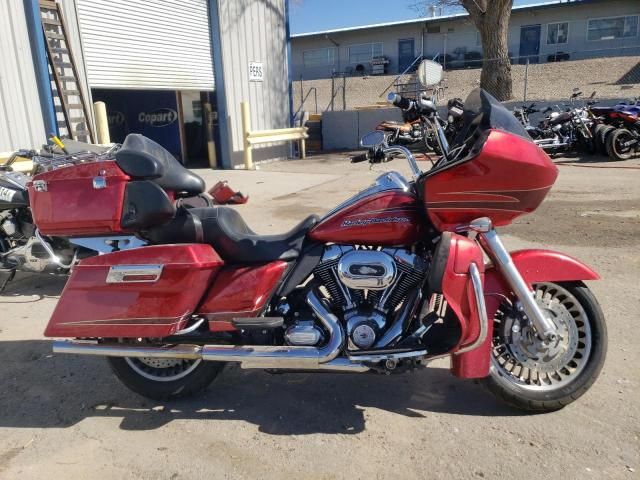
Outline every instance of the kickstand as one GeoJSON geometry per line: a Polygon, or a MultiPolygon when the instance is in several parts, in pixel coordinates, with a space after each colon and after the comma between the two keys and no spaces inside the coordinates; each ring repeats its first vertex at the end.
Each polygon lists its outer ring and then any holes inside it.
{"type": "Polygon", "coordinates": [[[15,277],[16,272],[15,268],[11,270],[0,270],[0,293],[3,292],[6,287],[11,280],[15,277]]]}

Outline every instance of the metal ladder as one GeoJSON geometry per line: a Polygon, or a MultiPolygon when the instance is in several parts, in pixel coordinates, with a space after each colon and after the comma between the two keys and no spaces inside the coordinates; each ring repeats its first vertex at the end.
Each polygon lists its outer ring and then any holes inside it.
{"type": "Polygon", "coordinates": [[[90,123],[90,117],[87,102],[82,90],[76,65],[68,38],[67,31],[60,6],[56,1],[48,0],[40,0],[40,13],[49,63],[49,70],[52,81],[51,89],[54,94],[54,103],[56,114],[56,119],[60,134],[77,141],[93,143],[94,139],[90,123]]]}

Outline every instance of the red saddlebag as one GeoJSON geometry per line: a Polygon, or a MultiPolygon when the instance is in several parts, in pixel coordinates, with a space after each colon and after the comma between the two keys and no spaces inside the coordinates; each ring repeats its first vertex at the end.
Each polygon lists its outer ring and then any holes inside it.
{"type": "Polygon", "coordinates": [[[131,249],[89,258],[81,261],[74,269],[50,320],[45,333],[46,337],[94,337],[111,338],[166,337],[183,328],[221,267],[223,262],[211,246],[203,244],[184,244],[153,246],[131,249]]]}
{"type": "Polygon", "coordinates": [[[79,164],[48,171],[35,176],[29,186],[29,196],[34,222],[42,234],[55,236],[94,235],[117,233],[122,232],[121,221],[126,185],[130,178],[116,165],[115,161],[98,161],[98,162],[79,164]]]}

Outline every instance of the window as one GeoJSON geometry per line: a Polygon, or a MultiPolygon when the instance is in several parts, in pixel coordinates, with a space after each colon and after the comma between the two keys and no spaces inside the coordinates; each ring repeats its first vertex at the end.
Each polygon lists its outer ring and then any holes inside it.
{"type": "Polygon", "coordinates": [[[638,16],[615,17],[596,19],[592,19],[588,21],[588,26],[587,39],[591,41],[610,40],[634,37],[638,36],[638,16]]]}
{"type": "Polygon", "coordinates": [[[477,46],[481,46],[481,35],[479,31],[477,29],[476,31],[476,38],[475,45],[477,46]]]}
{"type": "Polygon", "coordinates": [[[566,44],[568,41],[568,36],[569,22],[561,22],[557,23],[548,24],[547,41],[547,45],[562,44],[566,44]]]}
{"type": "Polygon", "coordinates": [[[303,63],[305,68],[311,67],[315,67],[328,66],[334,65],[335,57],[335,48],[331,47],[323,48],[303,51],[303,63]]]}
{"type": "Polygon", "coordinates": [[[441,32],[440,26],[438,25],[434,26],[427,26],[427,33],[430,34],[437,34],[441,32]]]}
{"type": "Polygon", "coordinates": [[[357,45],[353,45],[349,47],[349,63],[354,64],[370,62],[374,57],[382,56],[383,52],[383,45],[380,41],[380,43],[370,43],[357,45]]]}

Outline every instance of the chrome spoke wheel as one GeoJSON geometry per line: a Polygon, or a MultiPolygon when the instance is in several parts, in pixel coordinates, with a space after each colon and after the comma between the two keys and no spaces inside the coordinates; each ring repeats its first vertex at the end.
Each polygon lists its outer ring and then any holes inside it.
{"type": "Polygon", "coordinates": [[[160,382],[169,382],[181,379],[188,375],[198,367],[202,360],[169,359],[153,358],[125,358],[126,363],[137,373],[148,380],[160,382]]]}
{"type": "Polygon", "coordinates": [[[549,391],[563,388],[574,380],[586,366],[592,348],[592,334],[590,324],[585,311],[576,298],[566,289],[559,285],[547,283],[534,284],[536,301],[542,310],[556,325],[558,332],[557,338],[553,341],[542,341],[535,333],[528,319],[514,307],[504,305],[499,311],[495,319],[492,349],[492,366],[504,378],[521,388],[536,391],[549,391]]]}

